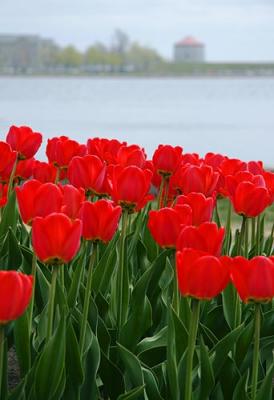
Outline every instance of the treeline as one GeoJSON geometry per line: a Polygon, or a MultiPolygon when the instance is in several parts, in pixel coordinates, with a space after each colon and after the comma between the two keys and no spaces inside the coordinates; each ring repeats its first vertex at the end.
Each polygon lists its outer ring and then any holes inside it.
{"type": "Polygon", "coordinates": [[[156,50],[139,44],[138,42],[131,42],[129,38],[124,32],[117,30],[113,37],[111,45],[108,46],[100,42],[95,43],[87,48],[86,51],[82,52],[72,45],[62,48],[59,47],[47,55],[47,65],[53,67],[58,67],[62,69],[70,69],[80,70],[84,72],[124,72],[144,71],[148,72],[154,70],[156,65],[166,62],[156,50]]]}

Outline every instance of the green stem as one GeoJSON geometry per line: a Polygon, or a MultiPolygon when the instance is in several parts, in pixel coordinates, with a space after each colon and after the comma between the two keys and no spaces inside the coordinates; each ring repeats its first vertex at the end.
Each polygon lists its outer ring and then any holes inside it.
{"type": "Polygon", "coordinates": [[[59,270],[61,271],[59,272],[60,276],[59,274],[60,280],[60,285],[62,289],[62,291],[65,295],[65,291],[64,276],[64,265],[60,265],[59,270]]]}
{"type": "Polygon", "coordinates": [[[247,258],[248,258],[248,253],[250,252],[248,252],[249,236],[249,221],[247,218],[246,220],[245,232],[244,239],[244,257],[247,258]]]}
{"type": "Polygon", "coordinates": [[[4,378],[4,372],[3,368],[4,364],[4,354],[5,342],[4,325],[1,325],[0,323],[0,398],[2,398],[2,385],[4,378]]]}
{"type": "Polygon", "coordinates": [[[237,254],[239,255],[243,255],[242,248],[243,241],[245,236],[245,232],[246,226],[247,217],[243,215],[242,217],[242,221],[240,233],[238,243],[237,250],[237,254]]]}
{"type": "Polygon", "coordinates": [[[232,205],[230,200],[229,199],[227,211],[226,228],[226,236],[225,240],[224,253],[225,255],[229,255],[230,245],[231,224],[232,209],[232,205]]]}
{"type": "Polygon", "coordinates": [[[164,180],[163,198],[163,207],[166,207],[167,205],[169,189],[169,177],[165,177],[164,180]]]}
{"type": "Polygon", "coordinates": [[[171,258],[173,259],[171,260],[174,267],[173,286],[173,294],[172,305],[174,309],[178,316],[179,316],[180,310],[180,297],[179,292],[177,275],[176,270],[175,255],[173,251],[171,258]]]}
{"type": "Polygon", "coordinates": [[[54,313],[54,303],[56,287],[56,284],[58,272],[58,267],[54,265],[53,267],[51,284],[50,289],[49,297],[48,310],[48,317],[47,332],[46,341],[47,343],[50,339],[52,334],[52,330],[54,313]]]}
{"type": "Polygon", "coordinates": [[[161,182],[158,194],[157,203],[157,209],[160,209],[162,205],[162,200],[163,192],[165,184],[165,179],[162,175],[161,180],[161,182]]]}
{"type": "Polygon", "coordinates": [[[9,180],[8,187],[7,198],[8,200],[12,191],[13,185],[13,181],[15,174],[18,161],[18,157],[17,157],[14,163],[11,173],[9,180]]]}
{"type": "Polygon", "coordinates": [[[98,248],[98,244],[93,242],[93,246],[89,261],[88,272],[87,283],[85,293],[84,303],[82,320],[81,321],[79,349],[80,349],[80,355],[82,358],[83,354],[84,346],[87,326],[88,314],[90,303],[91,292],[92,278],[94,265],[96,260],[96,256],[98,248]]]}
{"type": "Polygon", "coordinates": [[[256,236],[256,255],[260,255],[260,229],[261,219],[261,215],[258,215],[257,218],[257,224],[256,231],[257,229],[256,236]]]}
{"type": "Polygon", "coordinates": [[[57,171],[56,173],[55,184],[58,184],[60,177],[61,170],[60,167],[56,167],[57,171]]]}
{"type": "Polygon", "coordinates": [[[196,299],[192,299],[192,312],[190,321],[190,325],[188,341],[187,355],[186,366],[186,374],[185,391],[185,395],[184,400],[191,400],[192,396],[192,373],[193,359],[194,353],[197,334],[199,319],[200,305],[200,301],[196,299]]]}
{"type": "Polygon", "coordinates": [[[257,386],[258,376],[259,354],[260,332],[261,315],[260,312],[260,304],[256,302],[255,306],[254,337],[254,346],[253,355],[252,376],[252,381],[251,396],[251,400],[256,400],[257,386]]]}
{"type": "Polygon", "coordinates": [[[250,220],[252,221],[251,224],[251,247],[253,248],[255,246],[256,242],[256,218],[254,217],[250,220]]]}
{"type": "Polygon", "coordinates": [[[32,321],[34,304],[35,291],[36,277],[37,262],[37,258],[35,252],[33,252],[32,261],[32,267],[31,274],[33,278],[32,296],[31,299],[29,310],[29,340],[31,336],[32,325],[32,321]]]}
{"type": "Polygon", "coordinates": [[[125,299],[124,292],[129,289],[124,287],[128,284],[126,277],[127,277],[127,272],[125,269],[125,245],[127,229],[128,217],[128,211],[124,209],[122,217],[122,227],[120,239],[119,265],[118,276],[118,288],[117,292],[118,300],[118,313],[117,317],[118,329],[119,331],[126,320],[127,314],[128,302],[128,298],[125,299]]]}

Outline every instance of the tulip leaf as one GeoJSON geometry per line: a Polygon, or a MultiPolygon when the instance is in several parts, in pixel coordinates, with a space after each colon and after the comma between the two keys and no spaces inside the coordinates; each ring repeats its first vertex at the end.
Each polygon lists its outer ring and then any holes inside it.
{"type": "Polygon", "coordinates": [[[163,399],[159,391],[158,385],[154,375],[151,371],[151,370],[144,368],[142,368],[144,378],[146,393],[149,400],[163,400],[163,399]]]}
{"type": "Polygon", "coordinates": [[[124,383],[123,375],[118,366],[111,361],[104,353],[105,352],[101,351],[101,357],[99,371],[100,378],[102,379],[104,386],[106,394],[107,393],[111,400],[116,400],[121,393],[124,393],[125,388],[124,383]]]}
{"type": "Polygon", "coordinates": [[[151,349],[161,347],[166,347],[167,343],[167,327],[165,327],[162,329],[153,336],[144,338],[141,342],[139,342],[136,349],[138,354],[140,354],[151,349]]]}
{"type": "Polygon", "coordinates": [[[230,283],[224,290],[222,293],[222,297],[223,311],[225,318],[231,330],[232,329],[233,329],[235,321],[235,298],[237,294],[235,287],[230,283]]]}
{"type": "Polygon", "coordinates": [[[144,386],[140,386],[136,388],[135,388],[124,394],[119,396],[117,400],[143,400],[144,398],[144,386]]]}
{"type": "Polygon", "coordinates": [[[69,319],[67,324],[66,335],[66,369],[68,376],[68,380],[71,386],[76,386],[76,388],[83,383],[84,378],[84,374],[81,361],[78,341],[72,324],[71,319],[69,319]]]}
{"type": "Polygon", "coordinates": [[[20,267],[22,263],[22,255],[18,241],[15,236],[11,227],[8,227],[8,230],[6,235],[3,241],[2,247],[0,251],[0,259],[1,269],[14,270],[18,270],[20,267]]]}
{"type": "Polygon", "coordinates": [[[249,375],[247,370],[246,373],[243,375],[241,377],[235,387],[235,389],[233,392],[233,396],[232,400],[248,400],[249,398],[247,394],[247,383],[248,377],[249,375]]]}
{"type": "Polygon", "coordinates": [[[272,360],[272,364],[268,370],[266,375],[258,391],[257,390],[256,400],[270,400],[274,397],[272,397],[273,389],[273,382],[274,364],[272,360]]]}
{"type": "Polygon", "coordinates": [[[169,398],[172,400],[179,400],[179,393],[178,372],[178,361],[177,356],[176,339],[176,335],[175,320],[173,311],[171,307],[169,309],[168,329],[167,354],[167,374],[168,380],[169,398]]]}
{"type": "Polygon", "coordinates": [[[15,232],[18,218],[18,214],[16,200],[16,196],[15,191],[13,191],[10,196],[8,202],[4,208],[0,224],[0,238],[4,235],[5,235],[9,228],[10,227],[13,232],[15,232]]]}
{"type": "Polygon", "coordinates": [[[38,361],[35,373],[34,384],[35,395],[37,399],[52,399],[55,392],[57,391],[60,384],[62,382],[65,365],[65,350],[66,346],[65,333],[66,325],[64,316],[62,316],[58,327],[54,334],[44,348],[38,361]]]}
{"type": "Polygon", "coordinates": [[[83,386],[81,389],[81,398],[88,400],[98,399],[98,390],[96,380],[99,367],[100,363],[100,349],[97,337],[92,333],[92,339],[91,344],[85,358],[84,367],[85,365],[85,378],[83,386]]]}
{"type": "Polygon", "coordinates": [[[29,334],[29,323],[28,312],[26,312],[14,322],[14,338],[16,350],[17,355],[20,368],[21,377],[22,376],[26,375],[29,370],[31,363],[31,358],[29,334]]]}
{"type": "Polygon", "coordinates": [[[78,258],[77,257],[77,262],[75,262],[75,268],[73,272],[73,275],[71,284],[68,293],[67,301],[70,308],[73,308],[76,304],[79,293],[81,283],[82,279],[83,271],[85,269],[85,265],[84,249],[82,249],[78,258]]]}
{"type": "Polygon", "coordinates": [[[203,339],[201,336],[200,347],[200,375],[201,373],[200,387],[199,398],[200,400],[207,399],[212,391],[214,387],[215,383],[214,375],[212,366],[212,362],[210,359],[208,350],[204,343],[203,339]]]}
{"type": "Polygon", "coordinates": [[[123,346],[119,343],[117,344],[118,352],[125,367],[125,373],[129,380],[131,384],[131,387],[136,387],[145,385],[144,384],[144,379],[142,370],[141,365],[137,357],[131,352],[123,346]]]}
{"type": "Polygon", "coordinates": [[[216,344],[211,351],[211,353],[215,352],[215,356],[212,364],[215,377],[216,378],[221,370],[225,362],[227,355],[237,342],[238,338],[239,338],[243,328],[243,325],[239,325],[239,326],[229,333],[216,344]]]}

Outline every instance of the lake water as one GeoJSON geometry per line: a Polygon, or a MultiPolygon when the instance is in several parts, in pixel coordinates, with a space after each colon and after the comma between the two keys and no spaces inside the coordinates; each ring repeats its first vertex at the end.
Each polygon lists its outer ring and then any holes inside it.
{"type": "Polygon", "coordinates": [[[153,79],[109,78],[103,79],[95,78],[10,78],[0,77],[0,136],[3,140],[10,124],[27,125],[44,134],[44,147],[38,156],[42,159],[47,137],[67,135],[83,143],[88,137],[101,136],[121,139],[144,146],[150,156],[159,143],[166,143],[183,146],[185,152],[197,152],[202,155],[209,151],[219,152],[246,160],[263,160],[266,165],[274,165],[274,79],[153,79]]]}

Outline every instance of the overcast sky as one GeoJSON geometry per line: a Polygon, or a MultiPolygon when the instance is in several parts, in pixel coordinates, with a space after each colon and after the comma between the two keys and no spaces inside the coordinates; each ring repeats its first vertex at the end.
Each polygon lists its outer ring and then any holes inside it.
{"type": "Polygon", "coordinates": [[[236,60],[265,61],[274,60],[274,0],[0,0],[0,33],[38,33],[43,36],[54,38],[58,43],[63,45],[71,43],[83,49],[95,41],[110,42],[114,29],[119,28],[127,32],[131,39],[158,49],[159,52],[168,57],[172,56],[173,43],[187,35],[193,35],[206,44],[207,60],[236,60]]]}

